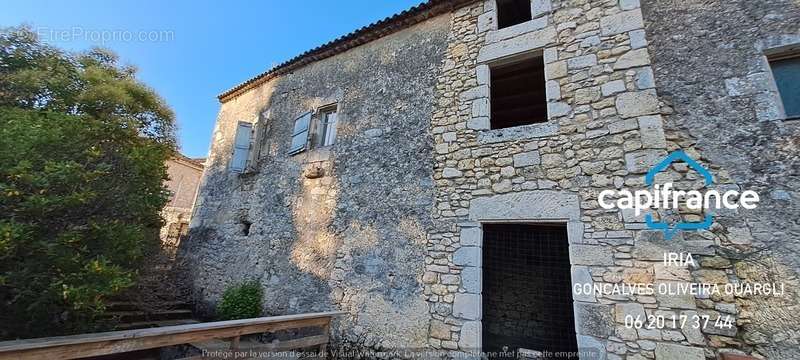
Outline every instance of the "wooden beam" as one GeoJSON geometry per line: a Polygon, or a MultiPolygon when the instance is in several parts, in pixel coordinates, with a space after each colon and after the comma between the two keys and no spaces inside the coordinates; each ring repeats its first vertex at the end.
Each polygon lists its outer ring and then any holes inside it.
{"type": "Polygon", "coordinates": [[[325,337],[325,341],[320,344],[319,349],[319,354],[320,352],[322,359],[327,358],[327,345],[329,341],[329,335],[330,323],[329,323],[323,326],[323,333],[325,337]]]}
{"type": "Polygon", "coordinates": [[[239,350],[240,340],[241,336],[236,336],[232,338],[230,342],[230,349],[231,351],[235,351],[239,350]]]}
{"type": "Polygon", "coordinates": [[[333,317],[344,314],[343,312],[317,313],[281,316],[203,323],[156,328],[45,338],[0,342],[0,360],[11,359],[71,359],[127,352],[223,338],[235,338],[242,335],[308,327],[319,327],[328,325],[333,317]]]}
{"type": "Polygon", "coordinates": [[[282,341],[249,347],[248,350],[252,350],[256,352],[278,352],[319,346],[326,343],[330,340],[327,335],[315,335],[311,336],[308,336],[297,339],[286,340],[282,341]]]}
{"type": "Polygon", "coordinates": [[[751,356],[738,354],[728,353],[722,353],[721,356],[722,360],[759,360],[756,358],[751,356]]]}

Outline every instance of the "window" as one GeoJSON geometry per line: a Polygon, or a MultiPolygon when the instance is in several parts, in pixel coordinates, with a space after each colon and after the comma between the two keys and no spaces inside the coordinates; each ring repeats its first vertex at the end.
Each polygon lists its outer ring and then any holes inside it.
{"type": "Polygon", "coordinates": [[[320,130],[319,134],[320,138],[319,145],[324,147],[325,146],[329,146],[334,144],[336,139],[337,115],[337,110],[335,106],[333,107],[325,108],[321,110],[320,123],[320,130]]]}
{"type": "Polygon", "coordinates": [[[295,154],[305,150],[307,145],[308,137],[309,126],[311,119],[311,112],[307,112],[295,120],[289,154],[295,154]]]}
{"type": "Polygon", "coordinates": [[[336,104],[323,107],[317,111],[310,111],[302,115],[295,120],[291,144],[289,152],[290,155],[299,153],[307,149],[307,147],[316,148],[329,146],[335,144],[337,133],[338,114],[336,104]]]}
{"type": "Polygon", "coordinates": [[[785,57],[770,61],[770,66],[772,70],[775,81],[780,94],[787,117],[796,119],[800,117],[800,54],[795,56],[786,58],[785,57]]]}
{"type": "Polygon", "coordinates": [[[532,20],[531,5],[531,0],[496,0],[497,8],[497,13],[498,29],[500,29],[532,20]]]}
{"type": "Polygon", "coordinates": [[[541,56],[495,66],[490,66],[490,101],[491,117],[490,121],[492,130],[543,122],[547,122],[547,104],[545,92],[544,62],[541,56]]]}
{"type": "Polygon", "coordinates": [[[245,169],[249,155],[252,126],[250,123],[243,122],[239,122],[236,130],[233,155],[231,160],[230,167],[231,171],[237,172],[241,172],[245,169]]]}

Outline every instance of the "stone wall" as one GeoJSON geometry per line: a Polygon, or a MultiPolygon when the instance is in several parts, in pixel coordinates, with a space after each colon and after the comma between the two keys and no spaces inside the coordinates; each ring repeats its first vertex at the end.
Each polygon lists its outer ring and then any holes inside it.
{"type": "MultiPolygon", "coordinates": [[[[483,224],[492,222],[559,223],[567,227],[573,283],[596,285],[637,283],[674,286],[697,282],[732,284],[778,276],[791,288],[797,249],[797,131],[794,123],[779,121],[774,89],[764,84],[763,50],[792,41],[797,12],[781,15],[781,7],[795,6],[775,0],[762,7],[752,2],[702,2],[710,8],[674,12],[688,2],[621,0],[532,0],[532,21],[497,30],[495,0],[484,0],[281,76],[222,104],[198,208],[184,251],[199,304],[210,312],[226,286],[251,277],[266,287],[265,313],[282,314],[335,309],[348,311],[335,334],[341,339],[376,348],[421,347],[466,352],[481,348],[482,311],[481,254],[483,224]],[[684,232],[667,242],[660,232],[647,229],[642,215],[599,207],[597,194],[604,189],[645,189],[644,174],[674,150],[682,150],[712,171],[717,189],[753,189],[763,195],[758,211],[721,212],[709,230],[684,232]],[[491,129],[490,65],[510,58],[541,55],[545,63],[548,122],[503,129],[491,129]],[[305,111],[333,102],[339,102],[339,137],[334,147],[287,156],[293,119],[305,111]],[[267,135],[258,141],[261,155],[245,175],[228,171],[236,123],[267,121],[267,135]],[[775,275],[743,259],[766,244],[778,244],[787,255],[763,258],[780,271],[775,275]],[[666,252],[691,252],[699,265],[691,267],[662,264],[666,252]]],[[[605,359],[701,360],[732,350],[775,359],[797,348],[796,317],[796,300],[753,299],[701,294],[694,296],[574,294],[578,346],[605,359]],[[683,326],[639,330],[624,326],[625,315],[730,316],[737,325],[729,329],[683,326]]],[[[684,164],[673,164],[656,178],[689,190],[703,186],[703,179],[684,164]]],[[[698,221],[708,213],[685,209],[656,212],[656,219],[698,221]]]]}
{"type": "Polygon", "coordinates": [[[422,347],[426,345],[429,316],[421,291],[426,234],[431,226],[430,213],[433,201],[432,140],[427,131],[433,107],[433,89],[446,44],[450,15],[443,15],[281,76],[222,104],[218,118],[197,211],[182,253],[189,266],[198,306],[210,314],[226,286],[250,278],[260,281],[265,290],[264,311],[268,316],[329,310],[346,311],[334,335],[368,347],[422,347]],[[337,141],[332,147],[288,155],[294,119],[307,111],[332,102],[338,103],[337,141]],[[233,137],[238,121],[255,122],[259,116],[269,130],[257,142],[261,155],[245,175],[229,171],[233,137]]]}
{"type": "MultiPolygon", "coordinates": [[[[723,224],[716,222],[710,231],[689,232],[665,242],[661,233],[646,229],[642,215],[599,208],[597,196],[602,189],[644,188],[644,174],[671,151],[686,148],[665,135],[662,116],[672,114],[672,108],[664,105],[656,87],[640,5],[637,0],[607,1],[532,1],[533,20],[497,31],[494,1],[487,1],[455,11],[444,70],[437,81],[437,107],[430,126],[435,139],[436,229],[430,236],[426,261],[425,294],[432,315],[431,347],[467,351],[481,347],[481,306],[480,263],[481,223],[486,221],[563,222],[568,224],[573,282],[596,284],[649,283],[671,287],[693,281],[723,284],[740,281],[729,261],[720,257],[715,249],[731,247],[737,241],[723,224]],[[545,63],[549,122],[499,130],[490,130],[489,64],[527,52],[542,54],[545,63]],[[700,264],[694,268],[665,266],[661,261],[665,251],[691,252],[700,264]]],[[[613,359],[702,359],[741,345],[736,325],[730,329],[675,327],[636,330],[622,326],[626,315],[661,315],[665,316],[728,315],[736,321],[739,309],[733,297],[701,296],[574,296],[579,348],[613,359]]],[[[688,189],[702,185],[702,179],[684,165],[676,164],[660,175],[658,181],[670,180],[688,189]]],[[[682,210],[676,213],[659,212],[656,217],[697,221],[707,214],[682,210]]],[[[726,170],[705,161],[721,188],[734,185],[726,170]]],[[[693,158],[705,160],[697,151],[688,151],[693,158]]]]}
{"type": "Polygon", "coordinates": [[[202,177],[203,173],[203,169],[202,165],[191,160],[180,158],[167,160],[167,172],[169,179],[164,183],[170,193],[170,198],[167,204],[162,211],[161,215],[164,220],[164,225],[160,231],[160,237],[163,244],[171,248],[175,247],[180,238],[181,225],[188,226],[192,213],[194,204],[202,177]]]}
{"type": "Polygon", "coordinates": [[[800,159],[800,121],[783,121],[779,101],[765,56],[792,46],[800,46],[800,5],[797,1],[785,0],[684,2],[644,0],[642,5],[659,93],[672,109],[665,122],[665,130],[671,143],[695,153],[708,163],[726,171],[737,188],[756,190],[761,196],[760,206],[753,211],[731,214],[719,220],[720,232],[740,248],[727,257],[733,259],[737,275],[746,280],[784,282],[788,293],[779,298],[756,298],[737,299],[736,305],[741,308],[742,333],[739,342],[731,345],[770,359],[800,359],[800,334],[796,331],[800,320],[797,274],[800,270],[800,232],[798,199],[800,159]]]}

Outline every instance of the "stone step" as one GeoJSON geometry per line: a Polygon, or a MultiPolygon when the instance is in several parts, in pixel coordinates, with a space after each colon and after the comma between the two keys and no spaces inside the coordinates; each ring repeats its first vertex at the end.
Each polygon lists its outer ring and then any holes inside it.
{"type": "MultiPolygon", "coordinates": [[[[134,301],[129,301],[118,300],[106,303],[106,308],[108,312],[131,311],[141,311],[141,305],[134,301]]],[[[160,307],[167,309],[191,309],[191,306],[187,303],[183,301],[174,300],[172,301],[164,301],[159,303],[160,307]]]]}
{"type": "Polygon", "coordinates": [[[122,323],[129,323],[147,321],[174,320],[179,319],[188,319],[192,317],[192,311],[187,309],[172,309],[174,310],[146,311],[137,310],[131,311],[115,311],[107,312],[103,315],[110,317],[115,317],[122,323]]]}

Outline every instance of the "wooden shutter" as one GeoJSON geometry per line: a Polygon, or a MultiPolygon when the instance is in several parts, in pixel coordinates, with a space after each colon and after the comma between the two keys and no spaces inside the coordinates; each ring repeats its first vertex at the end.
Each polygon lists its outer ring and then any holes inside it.
{"type": "Polygon", "coordinates": [[[230,165],[230,171],[241,172],[245,169],[249,155],[251,134],[252,132],[252,124],[244,122],[239,122],[235,136],[234,145],[234,150],[230,165]]]}
{"type": "Polygon", "coordinates": [[[298,153],[306,149],[308,139],[309,127],[311,119],[311,112],[307,112],[296,119],[294,125],[289,154],[293,154],[298,153]]]}
{"type": "Polygon", "coordinates": [[[250,149],[247,164],[247,171],[255,171],[262,156],[264,146],[267,136],[266,132],[268,119],[262,117],[257,120],[253,127],[252,133],[253,137],[251,141],[252,145],[250,149]]]}

